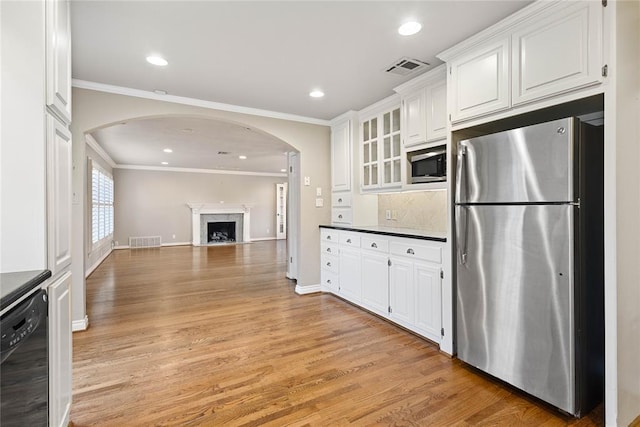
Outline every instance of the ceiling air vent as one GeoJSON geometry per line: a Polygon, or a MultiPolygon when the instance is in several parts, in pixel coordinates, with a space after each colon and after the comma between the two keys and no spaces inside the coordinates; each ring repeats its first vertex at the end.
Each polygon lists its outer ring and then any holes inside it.
{"type": "Polygon", "coordinates": [[[385,70],[386,72],[400,75],[405,76],[413,73],[423,69],[429,66],[429,64],[425,62],[415,59],[404,57],[397,61],[385,70]]]}

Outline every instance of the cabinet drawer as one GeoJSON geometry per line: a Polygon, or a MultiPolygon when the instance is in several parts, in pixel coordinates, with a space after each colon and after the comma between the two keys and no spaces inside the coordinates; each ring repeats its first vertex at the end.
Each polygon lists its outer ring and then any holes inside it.
{"type": "Polygon", "coordinates": [[[337,230],[331,229],[323,229],[325,228],[321,229],[321,241],[324,242],[333,242],[338,243],[339,241],[339,234],[337,230]]]}
{"type": "Polygon", "coordinates": [[[361,248],[373,251],[387,253],[389,249],[389,241],[379,236],[375,236],[367,237],[363,236],[361,239],[361,248]]]}
{"type": "Polygon", "coordinates": [[[325,254],[335,255],[337,256],[339,252],[338,251],[338,244],[336,243],[332,243],[324,242],[325,241],[321,242],[321,254],[325,254]]]}
{"type": "Polygon", "coordinates": [[[326,252],[321,253],[321,265],[322,269],[329,271],[335,274],[339,273],[339,260],[338,256],[333,255],[326,252]]]}
{"type": "Polygon", "coordinates": [[[356,233],[342,232],[340,234],[340,244],[343,245],[353,247],[360,247],[360,239],[361,239],[360,235],[356,233]]]}
{"type": "Polygon", "coordinates": [[[332,207],[350,207],[351,205],[351,193],[336,193],[332,194],[332,207]]]}
{"type": "Polygon", "coordinates": [[[442,253],[440,246],[424,244],[424,243],[408,239],[393,241],[391,243],[391,253],[395,255],[404,256],[412,259],[416,259],[428,261],[440,264],[442,263],[442,253]]]}
{"type": "Polygon", "coordinates": [[[323,290],[328,291],[333,293],[337,293],[339,286],[339,275],[331,272],[327,270],[323,270],[321,276],[321,286],[323,290]]]}
{"type": "Polygon", "coordinates": [[[332,223],[338,223],[351,224],[352,220],[352,213],[351,209],[345,208],[333,208],[332,211],[332,223]]]}

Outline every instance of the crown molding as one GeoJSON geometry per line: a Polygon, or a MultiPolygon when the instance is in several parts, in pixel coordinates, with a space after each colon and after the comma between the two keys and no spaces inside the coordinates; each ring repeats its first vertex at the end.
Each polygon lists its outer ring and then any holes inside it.
{"type": "Polygon", "coordinates": [[[291,114],[240,106],[173,95],[162,95],[154,92],[82,80],[76,79],[72,79],[72,86],[78,88],[129,96],[186,105],[231,112],[270,118],[292,121],[310,124],[326,126],[330,126],[330,121],[326,120],[291,114]]]}
{"type": "Polygon", "coordinates": [[[223,170],[189,168],[169,167],[153,166],[131,165],[123,165],[117,164],[113,167],[119,169],[140,170],[149,171],[172,172],[193,173],[216,174],[234,175],[253,176],[278,177],[287,177],[287,173],[279,173],[259,172],[245,171],[223,170]]]}
{"type": "Polygon", "coordinates": [[[440,65],[394,88],[394,91],[403,95],[407,95],[425,87],[430,84],[446,80],[446,64],[440,64],[440,65]]]}
{"type": "Polygon", "coordinates": [[[97,142],[90,134],[85,134],[85,138],[86,144],[92,148],[98,155],[100,157],[106,162],[113,168],[115,168],[118,166],[115,162],[101,146],[97,142]]]}

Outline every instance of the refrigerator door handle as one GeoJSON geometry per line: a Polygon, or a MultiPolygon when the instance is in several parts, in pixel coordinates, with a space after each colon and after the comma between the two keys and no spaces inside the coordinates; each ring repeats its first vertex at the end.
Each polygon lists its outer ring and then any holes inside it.
{"type": "Polygon", "coordinates": [[[468,208],[465,206],[456,206],[456,212],[457,247],[458,265],[465,265],[467,260],[468,240],[468,208]],[[464,220],[462,217],[464,212],[464,220]]]}
{"type": "Polygon", "coordinates": [[[459,144],[458,148],[457,165],[456,188],[457,193],[456,196],[456,202],[462,203],[467,201],[468,186],[466,168],[466,164],[467,148],[465,145],[459,144]]]}

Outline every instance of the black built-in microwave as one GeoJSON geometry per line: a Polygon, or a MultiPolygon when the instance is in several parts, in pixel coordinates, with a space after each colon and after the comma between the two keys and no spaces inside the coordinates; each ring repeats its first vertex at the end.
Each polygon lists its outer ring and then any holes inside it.
{"type": "Polygon", "coordinates": [[[438,182],[446,181],[447,177],[446,162],[446,146],[439,146],[431,149],[421,150],[414,153],[410,153],[408,157],[411,164],[411,184],[423,183],[438,182]]]}

